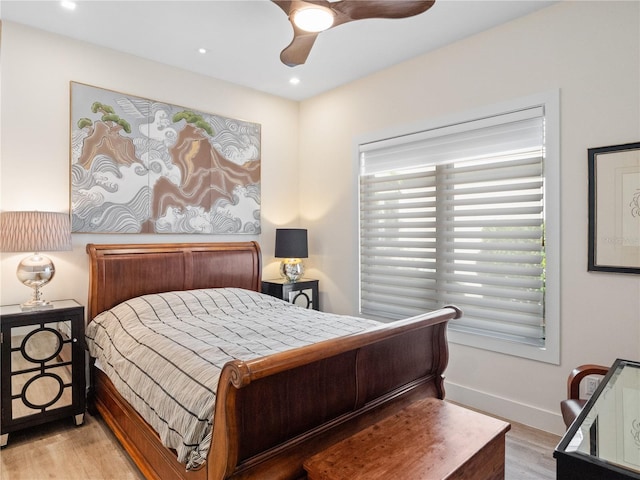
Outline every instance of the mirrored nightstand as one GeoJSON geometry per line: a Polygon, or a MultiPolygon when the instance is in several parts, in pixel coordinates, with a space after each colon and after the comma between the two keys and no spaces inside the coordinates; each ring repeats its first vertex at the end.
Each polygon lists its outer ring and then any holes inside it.
{"type": "Polygon", "coordinates": [[[52,301],[52,309],[22,311],[19,305],[0,306],[1,410],[1,429],[0,446],[5,446],[11,432],[68,416],[73,417],[77,426],[84,422],[85,402],[84,307],[73,300],[52,301]]]}
{"type": "Polygon", "coordinates": [[[284,279],[276,279],[264,280],[262,283],[262,293],[276,297],[305,308],[311,308],[320,311],[318,287],[318,280],[304,278],[295,282],[290,282],[284,279]]]}

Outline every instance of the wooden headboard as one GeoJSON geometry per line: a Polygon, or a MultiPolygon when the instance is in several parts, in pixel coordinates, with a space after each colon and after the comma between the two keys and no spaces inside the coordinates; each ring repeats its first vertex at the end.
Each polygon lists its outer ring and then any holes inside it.
{"type": "Polygon", "coordinates": [[[261,290],[261,254],[258,242],[204,243],[138,244],[88,244],[86,248],[90,258],[90,275],[88,312],[90,321],[98,314],[128,299],[145,294],[179,290],[206,288],[237,287],[257,291],[261,290]]]}

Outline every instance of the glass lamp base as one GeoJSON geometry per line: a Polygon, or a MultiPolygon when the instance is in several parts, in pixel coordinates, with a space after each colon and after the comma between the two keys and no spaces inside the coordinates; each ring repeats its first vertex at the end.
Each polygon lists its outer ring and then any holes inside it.
{"type": "Polygon", "coordinates": [[[52,308],[52,304],[42,298],[40,288],[49,283],[55,274],[55,268],[52,261],[47,256],[35,254],[22,260],[18,266],[16,273],[19,280],[25,285],[33,289],[33,293],[31,299],[21,304],[21,310],[30,310],[52,308]]]}
{"type": "Polygon", "coordinates": [[[23,311],[44,309],[53,308],[53,304],[46,300],[36,300],[32,299],[24,303],[20,304],[20,307],[23,311]]]}
{"type": "Polygon", "coordinates": [[[290,282],[295,282],[302,278],[304,273],[304,265],[301,259],[290,258],[282,261],[280,267],[280,273],[282,277],[286,279],[290,282]]]}

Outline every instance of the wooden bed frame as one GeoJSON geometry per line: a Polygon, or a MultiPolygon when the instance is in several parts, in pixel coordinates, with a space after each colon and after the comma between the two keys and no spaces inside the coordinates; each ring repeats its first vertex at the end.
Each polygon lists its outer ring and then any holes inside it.
{"type": "MultiPolygon", "coordinates": [[[[462,314],[456,307],[447,307],[418,317],[383,325],[376,329],[245,362],[233,361],[226,364],[220,376],[214,418],[213,442],[205,465],[197,471],[186,471],[185,466],[177,462],[174,452],[162,446],[156,433],[118,393],[106,375],[92,365],[89,401],[93,412],[98,411],[147,479],[297,479],[306,477],[302,465],[307,458],[327,447],[398,411],[417,399],[428,397],[444,398],[443,376],[448,360],[446,322],[462,314]]],[[[211,243],[86,245],[90,258],[89,319],[127,299],[147,293],[214,287],[237,287],[261,291],[261,256],[257,242],[237,243],[211,243]]]]}

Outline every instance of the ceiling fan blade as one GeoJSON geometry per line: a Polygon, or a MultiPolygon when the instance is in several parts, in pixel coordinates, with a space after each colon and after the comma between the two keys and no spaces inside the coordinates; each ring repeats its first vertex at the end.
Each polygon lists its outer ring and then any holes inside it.
{"type": "Polygon", "coordinates": [[[291,67],[304,64],[319,32],[307,32],[298,28],[291,19],[291,14],[297,9],[309,4],[321,5],[329,8],[330,3],[326,0],[272,0],[272,2],[279,6],[289,18],[294,33],[293,38],[290,44],[282,50],[280,57],[281,61],[286,65],[291,67]]]}
{"type": "Polygon", "coordinates": [[[281,61],[286,65],[291,67],[304,64],[319,33],[304,32],[293,25],[294,31],[294,36],[290,44],[281,52],[280,57],[281,61]]]}
{"type": "Polygon", "coordinates": [[[288,17],[291,9],[291,5],[292,1],[290,0],[272,0],[272,2],[279,6],[285,13],[288,17]]]}
{"type": "Polygon", "coordinates": [[[359,0],[343,0],[331,4],[331,8],[337,13],[341,13],[348,17],[350,21],[371,18],[387,18],[394,19],[405,18],[417,15],[426,11],[433,6],[436,0],[369,0],[365,1],[359,0]]]}

